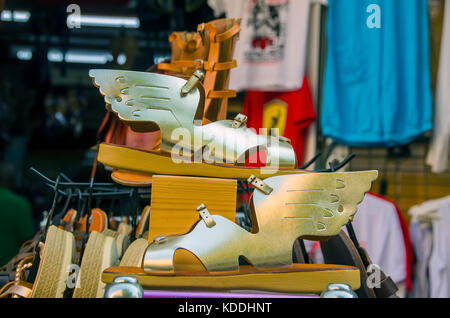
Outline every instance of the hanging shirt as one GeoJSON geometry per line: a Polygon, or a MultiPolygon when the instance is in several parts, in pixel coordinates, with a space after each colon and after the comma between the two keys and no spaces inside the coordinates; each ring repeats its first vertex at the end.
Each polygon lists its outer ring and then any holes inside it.
{"type": "Polygon", "coordinates": [[[302,162],[304,148],[305,130],[315,119],[315,113],[312,98],[307,79],[305,77],[303,83],[302,88],[291,92],[276,92],[248,91],[245,97],[243,113],[248,117],[247,126],[255,129],[258,133],[260,128],[265,128],[269,134],[272,128],[278,129],[278,134],[290,139],[294,150],[296,153],[298,163],[302,162]]]}
{"type": "Polygon", "coordinates": [[[410,227],[410,233],[415,255],[415,262],[413,276],[413,283],[411,297],[414,298],[428,298],[430,295],[428,271],[428,267],[433,245],[433,234],[431,224],[419,222],[411,222],[410,227]]]}
{"type": "Polygon", "coordinates": [[[435,127],[432,141],[426,161],[428,165],[432,166],[432,171],[435,173],[440,173],[447,170],[450,146],[450,1],[446,1],[444,21],[440,58],[435,106],[435,127]]]}
{"type": "Polygon", "coordinates": [[[352,223],[360,245],[366,249],[373,263],[380,266],[381,269],[397,283],[408,281],[410,282],[412,260],[408,259],[408,255],[412,255],[411,247],[408,234],[409,245],[405,239],[396,206],[393,202],[372,193],[368,193],[360,205],[352,223]]]}
{"type": "Polygon", "coordinates": [[[450,298],[450,233],[448,229],[450,228],[450,204],[449,200],[447,200],[440,204],[438,210],[438,218],[434,219],[432,224],[433,228],[433,249],[430,257],[429,266],[430,290],[430,298],[450,298]]]}
{"type": "Polygon", "coordinates": [[[213,8],[216,15],[226,14],[228,18],[242,18],[240,36],[237,42],[234,56],[237,61],[238,68],[231,70],[229,88],[239,91],[248,90],[281,91],[289,91],[299,89],[303,81],[305,65],[310,0],[208,0],[208,4],[213,8]]]}
{"type": "MultiPolygon", "coordinates": [[[[401,240],[403,243],[404,254],[405,273],[404,271],[405,283],[407,291],[412,291],[412,281],[414,265],[414,252],[410,234],[408,224],[396,203],[380,195],[371,192],[366,195],[373,199],[372,205],[370,207],[373,213],[372,217],[377,219],[376,212],[376,208],[381,208],[375,206],[374,202],[379,201],[377,202],[389,205],[389,209],[391,214],[395,214],[397,217],[398,223],[396,221],[393,226],[392,230],[398,232],[397,224],[401,225],[400,226],[400,230],[402,235],[403,240],[401,240]]],[[[394,241],[389,244],[397,245],[400,250],[400,244],[394,241]]],[[[366,222],[367,226],[374,219],[368,220],[367,218],[366,222]]],[[[401,282],[400,279],[397,283],[401,282]]]]}
{"type": "Polygon", "coordinates": [[[329,0],[327,20],[327,47],[321,125],[323,135],[343,144],[354,146],[393,146],[406,144],[432,128],[432,102],[429,63],[429,44],[427,6],[427,0],[329,0]]]}

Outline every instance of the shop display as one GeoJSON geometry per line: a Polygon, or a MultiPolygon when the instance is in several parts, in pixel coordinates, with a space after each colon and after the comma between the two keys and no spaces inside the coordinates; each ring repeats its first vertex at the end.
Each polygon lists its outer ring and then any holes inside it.
{"type": "MultiPolygon", "coordinates": [[[[424,133],[432,130],[433,106],[430,65],[429,41],[434,39],[428,25],[427,0],[263,0],[249,1],[195,0],[185,4],[174,1],[128,2],[128,12],[141,12],[136,18],[121,16],[120,32],[92,31],[92,40],[101,33],[103,46],[111,49],[89,63],[89,49],[79,54],[70,48],[77,37],[68,36],[60,55],[55,48],[31,51],[29,59],[25,48],[11,46],[12,53],[26,65],[59,63],[60,68],[45,68],[53,81],[37,95],[34,107],[47,107],[43,128],[54,118],[48,111],[52,96],[70,95],[76,106],[76,134],[66,141],[58,131],[47,137],[68,150],[64,157],[51,146],[29,158],[29,182],[37,199],[33,203],[35,236],[19,233],[6,258],[0,269],[0,298],[231,298],[400,298],[409,297],[450,298],[449,240],[450,202],[445,168],[448,163],[445,90],[448,80],[447,59],[450,6],[448,0],[445,7],[433,135],[424,133]],[[315,136],[317,154],[310,160],[304,157],[306,129],[315,136]],[[421,192],[415,187],[418,171],[430,165],[424,176],[432,179],[421,192]],[[185,15],[193,16],[210,19],[188,31],[185,15]],[[78,83],[72,71],[65,75],[69,63],[76,63],[83,80],[78,83]],[[404,184],[400,160],[413,172],[404,184]],[[358,162],[354,158],[361,147],[369,148],[368,155],[358,162]],[[409,196],[404,200],[401,189],[389,187],[391,183],[400,183],[409,196]],[[420,151],[409,143],[419,139],[423,146],[420,151]],[[312,37],[318,50],[307,50],[312,37]],[[85,124],[85,116],[95,118],[95,124],[85,124]],[[395,173],[391,173],[389,159],[395,159],[395,173]],[[165,20],[167,25],[150,26],[152,22],[165,20]],[[139,31],[151,29],[153,33],[145,37],[139,31]],[[66,176],[64,166],[73,169],[66,176]],[[309,29],[312,15],[315,28],[309,29]]],[[[4,123],[9,117],[0,113],[0,136],[5,136],[6,147],[0,142],[0,195],[14,175],[4,168],[2,151],[11,145],[4,123]]],[[[4,193],[0,204],[11,218],[21,202],[4,193]]],[[[84,28],[91,17],[67,34],[83,37],[84,28]]],[[[192,312],[187,302],[178,308],[178,312],[192,312]]],[[[0,14],[0,29],[8,18],[8,14],[0,14]]],[[[29,143],[37,149],[49,140],[29,143]]],[[[4,88],[0,85],[0,107],[3,103],[4,88]]],[[[11,220],[10,233],[19,231],[11,220]]],[[[12,11],[9,17],[12,22],[19,16],[12,11]]]]}
{"type": "MultiPolygon", "coordinates": [[[[143,264],[139,267],[117,267],[124,237],[107,229],[107,214],[97,207],[80,219],[74,230],[81,234],[76,239],[84,243],[78,251],[81,258],[80,281],[81,287],[75,287],[72,297],[101,297],[104,293],[104,283],[112,283],[117,276],[133,276],[144,287],[212,288],[225,290],[248,289],[282,292],[321,293],[330,284],[338,280],[357,290],[361,285],[358,268],[338,265],[293,264],[292,246],[299,236],[315,240],[336,235],[355,213],[356,207],[377,177],[377,171],[339,173],[330,171],[319,173],[295,170],[297,164],[294,151],[287,138],[257,135],[246,127],[246,116],[240,114],[233,120],[215,121],[205,125],[194,124],[194,120],[202,120],[205,109],[205,92],[202,83],[205,76],[203,62],[188,79],[163,74],[107,70],[92,70],[89,74],[105,96],[108,110],[113,112],[136,132],[152,131],[155,122],[161,130],[161,154],[140,150],[129,148],[143,153],[146,166],[152,167],[152,207],[145,209],[150,213],[149,244],[144,251],[141,239],[130,245],[130,253],[125,252],[125,264],[143,264]],[[222,175],[205,173],[207,177],[246,179],[256,189],[249,204],[252,232],[248,232],[235,223],[236,180],[224,179],[191,178],[170,176],[158,183],[157,174],[167,174],[167,163],[176,164],[168,155],[174,153],[175,138],[173,132],[182,127],[187,133],[205,135],[197,146],[190,135],[183,145],[187,147],[187,159],[205,148],[213,146],[212,159],[231,162],[230,167],[217,167],[222,175]],[[168,198],[158,188],[167,189],[179,183],[183,187],[172,194],[170,202],[175,206],[189,202],[196,206],[201,219],[192,223],[185,220],[191,211],[184,209],[180,216],[182,226],[189,226],[188,232],[178,231],[171,235],[154,235],[152,228],[158,224],[155,220],[159,199],[168,198]],[[235,166],[242,161],[246,162],[250,149],[266,149],[269,164],[275,161],[286,171],[279,176],[265,177],[264,181],[251,174],[256,168],[235,166]],[[216,213],[210,214],[204,202],[214,199],[215,195],[208,197],[205,191],[225,191],[229,185],[231,198],[221,196],[218,203],[223,209],[225,201],[232,205],[226,209],[232,213],[228,218],[216,213]],[[188,197],[181,195],[184,188],[194,188],[195,194],[188,197]],[[238,263],[242,256],[252,265],[243,266],[238,263]],[[225,136],[235,144],[213,140],[225,136]],[[166,163],[151,162],[152,156],[163,159],[166,163]],[[279,215],[279,211],[285,211],[286,215],[279,215]]],[[[78,215],[72,208],[63,218],[63,226],[69,229],[78,215]]],[[[136,160],[128,160],[129,166],[111,165],[115,168],[129,168],[132,172],[141,170],[136,160]]],[[[184,171],[181,175],[196,175],[198,168],[189,170],[189,164],[181,163],[184,171]]],[[[167,207],[162,213],[169,224],[176,220],[176,214],[168,214],[167,207]]],[[[102,154],[104,148],[100,144],[98,161],[109,165],[102,154]]],[[[126,147],[109,144],[113,149],[126,147]]],[[[143,232],[142,225],[137,224],[139,233],[143,232]]],[[[145,220],[146,214],[144,209],[140,219],[145,220]]],[[[207,205],[215,211],[215,204],[207,205]]],[[[117,155],[112,152],[112,158],[117,159],[117,155]]]]}
{"type": "MultiPolygon", "coordinates": [[[[92,70],[90,75],[104,96],[108,110],[116,113],[121,120],[138,132],[149,131],[154,123],[160,127],[162,137],[161,154],[145,152],[141,167],[133,154],[126,167],[105,159],[103,143],[99,149],[99,161],[115,168],[153,173],[152,194],[152,205],[161,200],[159,186],[166,190],[176,184],[181,183],[180,191],[169,197],[173,207],[188,202],[196,203],[201,219],[190,226],[187,233],[182,236],[183,231],[175,232],[172,236],[160,235],[153,238],[143,256],[142,267],[113,267],[104,271],[103,279],[111,284],[117,276],[135,276],[141,285],[151,289],[156,287],[201,288],[244,289],[269,290],[281,292],[319,292],[336,279],[341,279],[354,288],[359,288],[359,272],[356,268],[336,265],[322,265],[292,264],[292,244],[299,237],[327,237],[338,234],[342,226],[347,223],[356,210],[356,206],[377,176],[376,172],[345,173],[331,172],[319,174],[290,169],[281,176],[267,178],[263,181],[250,173],[259,169],[232,167],[240,160],[246,162],[249,149],[266,146],[268,162],[279,161],[281,167],[296,168],[295,154],[288,141],[278,136],[274,140],[283,142],[281,150],[267,144],[268,137],[255,134],[245,126],[246,116],[239,114],[235,119],[215,122],[202,126],[194,126],[194,119],[202,119],[204,89],[201,83],[204,75],[201,66],[187,80],[169,75],[109,70],[92,70]],[[250,203],[253,234],[247,232],[231,220],[209,212],[201,195],[208,182],[214,182],[203,178],[192,179],[169,176],[165,186],[156,179],[157,174],[171,174],[165,166],[170,165],[181,165],[184,171],[179,175],[200,175],[214,177],[245,179],[260,192],[254,192],[250,203]],[[225,159],[233,165],[223,169],[230,171],[228,175],[207,175],[202,169],[192,170],[186,162],[175,163],[173,159],[175,141],[173,132],[179,128],[184,128],[190,136],[182,142],[188,152],[184,159],[190,158],[207,146],[215,150],[213,158],[220,162],[225,159]],[[284,205],[292,205],[293,210],[281,218],[282,222],[278,224],[276,214],[284,205]],[[219,143],[213,139],[230,134],[235,144],[219,143]],[[181,194],[188,188],[194,188],[198,196],[185,197],[181,194]],[[239,266],[239,257],[244,257],[252,266],[247,268],[239,266]],[[292,220],[291,233],[282,228],[283,221],[292,220]],[[202,138],[199,145],[195,145],[193,137],[197,132],[202,138]],[[267,205],[265,196],[274,196],[271,204],[267,205]],[[151,157],[162,157],[157,165],[151,157]],[[143,164],[153,170],[142,171],[143,164]],[[322,203],[312,204],[311,199],[322,203]],[[266,279],[270,279],[271,285],[265,283],[266,279]],[[161,164],[164,157],[167,164],[161,164]]],[[[185,217],[170,213],[166,209],[165,221],[171,223],[185,217]]],[[[220,192],[231,180],[216,180],[220,192]]],[[[151,239],[153,223],[153,214],[156,210],[151,210],[149,234],[151,239]]],[[[118,155],[111,150],[109,154],[112,160],[116,160],[118,155]]],[[[202,155],[199,162],[189,164],[197,165],[205,160],[202,155]]],[[[183,222],[186,228],[192,223],[183,222]]]]}

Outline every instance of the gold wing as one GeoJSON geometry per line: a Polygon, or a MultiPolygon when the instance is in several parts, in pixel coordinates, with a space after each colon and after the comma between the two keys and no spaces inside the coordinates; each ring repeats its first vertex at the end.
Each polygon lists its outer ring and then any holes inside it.
{"type": "Polygon", "coordinates": [[[134,128],[139,131],[145,130],[146,124],[153,122],[159,125],[160,129],[167,130],[169,134],[173,129],[180,127],[190,128],[191,127],[199,105],[204,101],[204,91],[202,87],[198,86],[189,93],[185,95],[180,94],[181,89],[186,82],[186,80],[176,77],[153,73],[118,70],[95,69],[90,71],[89,75],[93,80],[94,85],[100,89],[101,94],[105,96],[105,100],[108,110],[115,112],[119,118],[134,128]]]}
{"type": "MultiPolygon", "coordinates": [[[[248,232],[229,220],[219,215],[211,215],[216,225],[210,226],[201,220],[187,234],[171,236],[164,244],[151,244],[147,250],[144,259],[144,269],[149,271],[154,270],[174,270],[174,253],[179,249],[184,249],[194,254],[209,271],[218,271],[237,270],[239,266],[239,256],[245,256],[256,268],[274,268],[292,265],[292,246],[297,237],[317,238],[338,235],[342,226],[346,224],[356,212],[358,203],[362,201],[366,192],[370,190],[371,185],[378,175],[377,171],[359,172],[311,173],[270,177],[264,180],[265,184],[273,189],[268,195],[255,189],[252,201],[256,219],[252,218],[252,233],[248,232]]],[[[265,191],[270,189],[260,187],[260,182],[255,185],[265,191]]]]}
{"type": "Polygon", "coordinates": [[[257,216],[258,224],[261,231],[266,228],[276,233],[275,227],[291,233],[293,237],[306,236],[330,236],[338,234],[342,226],[352,219],[357,210],[357,205],[363,200],[365,193],[369,191],[373,181],[379,176],[377,171],[357,172],[311,173],[272,177],[263,181],[275,190],[268,196],[256,191],[254,195],[255,212],[257,216]],[[267,211],[277,211],[277,213],[271,213],[267,211]]]}

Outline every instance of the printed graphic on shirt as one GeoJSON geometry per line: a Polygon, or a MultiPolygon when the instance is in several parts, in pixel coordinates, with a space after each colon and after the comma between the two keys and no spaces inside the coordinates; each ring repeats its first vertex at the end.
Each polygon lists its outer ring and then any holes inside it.
{"type": "Polygon", "coordinates": [[[277,62],[283,60],[285,51],[289,4],[289,0],[252,0],[247,8],[249,17],[247,25],[251,33],[250,41],[244,45],[246,45],[244,56],[247,63],[272,62],[277,62]]]}
{"type": "Polygon", "coordinates": [[[278,135],[283,136],[285,131],[287,115],[287,103],[279,99],[274,99],[264,104],[263,115],[263,128],[267,128],[267,132],[271,134],[271,128],[278,129],[278,135]]]}

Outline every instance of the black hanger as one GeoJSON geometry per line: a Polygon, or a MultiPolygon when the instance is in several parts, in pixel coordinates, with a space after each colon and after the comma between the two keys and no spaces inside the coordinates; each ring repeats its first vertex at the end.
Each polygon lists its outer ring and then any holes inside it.
{"type": "Polygon", "coordinates": [[[137,193],[135,188],[132,188],[130,192],[130,199],[131,211],[131,215],[132,221],[131,219],[132,230],[130,234],[130,237],[135,237],[137,228],[137,224],[138,212],[137,210],[138,206],[137,198],[138,199],[137,193]]]}
{"type": "Polygon", "coordinates": [[[353,153],[349,155],[344,159],[344,160],[337,165],[336,166],[332,163],[330,161],[329,166],[331,168],[320,170],[314,171],[317,172],[334,172],[339,170],[349,163],[355,156],[353,153]]]}
{"type": "MultiPolygon", "coordinates": [[[[43,232],[40,236],[38,241],[44,244],[47,233],[49,227],[55,210],[59,194],[58,188],[61,178],[59,174],[55,182],[54,191],[54,196],[51,208],[48,215],[45,227],[43,232]]],[[[34,251],[34,257],[32,265],[30,268],[29,273],[27,278],[27,282],[34,283],[36,278],[39,267],[40,261],[40,244],[36,244],[34,251]]]]}
{"type": "Polygon", "coordinates": [[[66,201],[64,204],[63,208],[60,213],[56,214],[52,221],[52,224],[55,225],[62,225],[61,223],[64,216],[67,212],[69,205],[72,199],[72,189],[68,189],[67,191],[66,189],[66,201]]]}
{"type": "Polygon", "coordinates": [[[301,169],[306,169],[310,166],[321,156],[321,152],[318,153],[309,161],[300,167],[298,168],[301,169]]]}
{"type": "Polygon", "coordinates": [[[90,220],[92,213],[92,197],[94,182],[94,177],[92,177],[90,181],[90,183],[88,191],[87,203],[86,222],[85,231],[82,242],[80,255],[80,259],[82,259],[88,239],[89,239],[90,220]]]}

